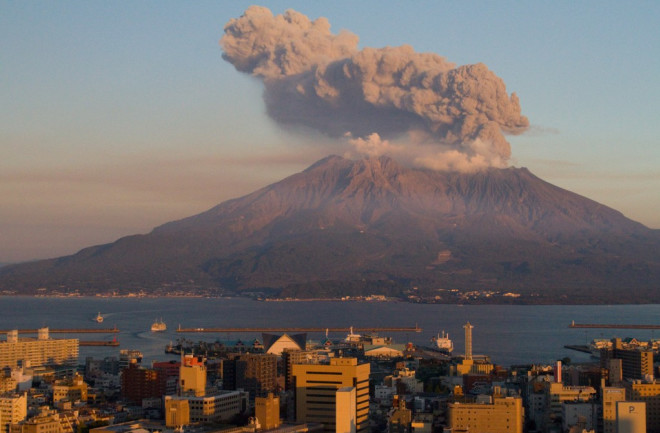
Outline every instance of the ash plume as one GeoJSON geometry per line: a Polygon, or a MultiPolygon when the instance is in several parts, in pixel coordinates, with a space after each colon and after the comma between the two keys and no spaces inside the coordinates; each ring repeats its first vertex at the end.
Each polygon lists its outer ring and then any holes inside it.
{"type": "Polygon", "coordinates": [[[415,165],[441,170],[468,171],[490,166],[506,166],[512,150],[503,133],[516,134],[528,129],[529,121],[522,114],[516,93],[508,94],[504,82],[483,64],[458,66],[433,53],[417,53],[409,46],[358,49],[358,37],[347,31],[332,34],[327,18],[312,20],[293,10],[274,16],[268,8],[252,6],[239,18],[230,20],[225,26],[221,43],[224,58],[238,70],[262,79],[265,87],[264,98],[269,116],[280,124],[308,127],[352,145],[354,152],[371,154],[386,153],[415,165]]]}

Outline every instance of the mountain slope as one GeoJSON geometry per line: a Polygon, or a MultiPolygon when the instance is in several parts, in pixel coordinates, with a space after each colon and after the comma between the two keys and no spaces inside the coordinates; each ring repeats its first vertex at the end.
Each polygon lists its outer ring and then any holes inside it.
{"type": "Polygon", "coordinates": [[[150,234],[125,237],[114,243],[87,248],[72,256],[3,268],[0,272],[0,288],[32,292],[37,288],[71,288],[92,292],[116,289],[139,289],[215,287],[234,291],[264,289],[295,296],[325,296],[343,293],[378,292],[397,293],[415,286],[430,296],[438,289],[500,289],[524,293],[528,302],[567,302],[660,302],[660,234],[624,217],[617,211],[543,181],[524,169],[492,169],[472,174],[446,173],[404,168],[386,157],[350,161],[333,155],[292,176],[246,196],[223,203],[203,213],[157,227],[150,234]]]}

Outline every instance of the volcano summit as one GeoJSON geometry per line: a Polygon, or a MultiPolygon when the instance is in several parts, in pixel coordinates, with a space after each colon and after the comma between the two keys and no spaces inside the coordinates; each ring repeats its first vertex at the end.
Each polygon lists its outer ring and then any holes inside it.
{"type": "Polygon", "coordinates": [[[124,237],[113,243],[86,248],[70,256],[0,268],[0,288],[23,294],[36,294],[38,289],[65,291],[74,290],[86,294],[126,290],[160,293],[169,289],[218,289],[228,293],[261,290],[278,296],[321,297],[375,293],[399,296],[415,287],[417,293],[443,300],[451,290],[493,290],[518,292],[520,302],[589,303],[660,302],[660,232],[630,220],[615,210],[541,180],[524,168],[488,169],[473,173],[444,172],[404,168],[388,157],[351,160],[331,155],[300,172],[248,195],[225,202],[201,214],[159,226],[149,234],[124,237]]]}

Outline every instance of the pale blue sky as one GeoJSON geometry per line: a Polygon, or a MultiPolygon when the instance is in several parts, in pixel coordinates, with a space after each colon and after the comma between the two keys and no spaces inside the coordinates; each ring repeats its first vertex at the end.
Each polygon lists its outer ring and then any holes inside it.
{"type": "MultiPolygon", "coordinates": [[[[331,142],[282,131],[265,115],[261,83],[239,72],[221,58],[219,42],[225,22],[240,15],[252,2],[204,2],[0,1],[0,263],[69,254],[89,245],[114,241],[121,236],[145,232],[162,223],[201,212],[226,199],[240,196],[302,169],[334,150],[331,142]]],[[[410,44],[416,51],[436,53],[459,65],[482,62],[506,82],[508,92],[516,92],[532,126],[526,134],[510,138],[514,166],[525,166],[541,178],[605,204],[653,228],[660,228],[660,2],[492,2],[272,1],[264,4],[277,14],[291,7],[311,18],[327,17],[334,33],[346,28],[360,37],[360,48],[410,44]]]]}

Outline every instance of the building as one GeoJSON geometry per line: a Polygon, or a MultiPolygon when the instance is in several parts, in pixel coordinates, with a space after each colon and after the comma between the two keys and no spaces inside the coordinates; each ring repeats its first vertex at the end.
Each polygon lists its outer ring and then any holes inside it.
{"type": "Polygon", "coordinates": [[[53,391],[53,403],[57,403],[63,400],[74,402],[78,401],[87,402],[88,386],[80,375],[76,374],[72,379],[59,380],[55,382],[52,387],[53,391]]]}
{"type": "Polygon", "coordinates": [[[287,391],[295,388],[293,385],[292,369],[293,365],[300,364],[320,364],[320,358],[318,352],[314,351],[284,349],[281,355],[284,369],[285,383],[285,388],[287,391]]]}
{"type": "Polygon", "coordinates": [[[17,424],[12,424],[10,428],[10,433],[69,433],[73,431],[73,423],[69,421],[67,414],[58,414],[56,410],[52,410],[44,407],[40,409],[40,413],[38,415],[17,424]],[[64,429],[64,423],[68,427],[64,429]]]}
{"type": "MultiPolygon", "coordinates": [[[[336,391],[341,388],[351,387],[355,388],[355,406],[356,432],[366,432],[369,428],[368,422],[369,408],[369,384],[370,364],[358,364],[357,358],[335,358],[330,360],[330,364],[308,365],[293,365],[292,374],[295,387],[295,417],[298,422],[312,422],[324,424],[325,431],[335,431],[336,427],[337,395],[336,391]]],[[[344,415],[352,417],[353,413],[344,415]]]]}
{"type": "Polygon", "coordinates": [[[178,428],[190,424],[190,407],[188,399],[181,399],[165,398],[165,419],[166,427],[171,428],[178,428]]]}
{"type": "Polygon", "coordinates": [[[471,433],[522,433],[523,429],[524,412],[521,397],[502,397],[496,394],[494,395],[489,403],[450,403],[448,406],[448,415],[449,425],[454,433],[459,432],[468,431],[471,433]]]}
{"type": "MultiPolygon", "coordinates": [[[[172,361],[154,362],[152,364],[152,369],[156,370],[164,377],[165,383],[165,395],[175,395],[177,392],[181,363],[177,361],[171,360],[172,361]]],[[[208,370],[208,364],[207,367],[208,370]]]]}
{"type": "Polygon", "coordinates": [[[601,392],[602,394],[602,406],[603,428],[603,433],[617,433],[616,416],[617,410],[616,408],[617,402],[626,400],[625,389],[623,388],[607,387],[603,387],[601,392]]]}
{"type": "Polygon", "coordinates": [[[653,377],[653,354],[652,350],[637,348],[625,348],[620,338],[615,338],[611,348],[605,348],[600,350],[600,363],[602,368],[606,368],[610,367],[610,359],[616,359],[621,360],[621,369],[620,374],[623,379],[645,379],[650,376],[653,377]]]}
{"type": "Polygon", "coordinates": [[[641,402],[617,402],[617,433],[645,433],[648,431],[652,431],[651,429],[647,430],[646,420],[648,419],[645,410],[645,403],[641,402]]]}
{"type": "Polygon", "coordinates": [[[265,397],[255,397],[255,416],[262,429],[267,430],[278,428],[281,424],[280,419],[280,399],[271,393],[270,393],[265,397]]]}
{"type": "Polygon", "coordinates": [[[562,425],[563,431],[568,431],[573,427],[579,426],[582,429],[589,430],[595,430],[598,424],[598,408],[594,403],[584,402],[564,402],[562,405],[562,425]]]}
{"type": "Polygon", "coordinates": [[[639,380],[624,382],[626,393],[626,400],[633,402],[644,402],[646,414],[646,426],[649,432],[660,432],[660,383],[655,381],[645,382],[639,380]]]}
{"type": "Polygon", "coordinates": [[[25,420],[27,416],[27,393],[21,394],[5,394],[0,396],[0,431],[3,433],[8,433],[10,425],[19,423],[25,420]]]}
{"type": "Polygon", "coordinates": [[[355,387],[344,387],[337,389],[336,394],[335,425],[336,433],[356,433],[357,424],[356,415],[356,391],[355,387]]]}
{"type": "Polygon", "coordinates": [[[410,433],[412,430],[412,411],[406,407],[404,398],[398,401],[398,406],[394,408],[390,415],[388,420],[389,428],[388,430],[392,433],[410,433]]]}
{"type": "Polygon", "coordinates": [[[562,414],[562,405],[566,402],[575,402],[580,403],[591,402],[595,397],[597,392],[593,387],[577,386],[566,386],[562,383],[556,382],[548,382],[546,385],[546,407],[545,418],[546,422],[552,423],[556,420],[561,418],[562,414]]]}
{"type": "Polygon", "coordinates": [[[268,394],[277,390],[277,356],[269,354],[244,354],[236,362],[236,389],[241,389],[250,393],[250,399],[254,399],[257,396],[263,396],[268,394]]]}
{"type": "Polygon", "coordinates": [[[76,366],[78,362],[79,347],[79,343],[78,339],[53,339],[49,338],[48,328],[38,329],[38,338],[18,338],[18,330],[13,330],[8,332],[6,341],[0,342],[0,368],[15,368],[28,365],[32,367],[37,367],[47,365],[61,365],[76,366]]]}
{"type": "Polygon", "coordinates": [[[272,354],[280,356],[284,350],[306,350],[306,343],[307,335],[306,333],[296,334],[289,336],[287,333],[280,336],[272,334],[263,333],[262,335],[265,353],[272,354]]]}
{"type": "Polygon", "coordinates": [[[160,370],[143,368],[134,363],[122,371],[121,378],[121,394],[123,398],[136,404],[141,405],[143,400],[148,398],[161,397],[166,394],[166,375],[160,370]]]}
{"type": "Polygon", "coordinates": [[[226,422],[235,416],[247,410],[248,404],[248,394],[240,391],[222,391],[216,394],[204,396],[165,396],[166,422],[168,426],[172,426],[185,425],[186,418],[184,412],[189,411],[188,423],[211,423],[226,422]],[[188,409],[184,408],[187,404],[183,402],[187,402],[188,409]]]}
{"type": "Polygon", "coordinates": [[[185,355],[183,356],[179,371],[179,395],[187,395],[199,397],[205,395],[206,389],[206,379],[207,373],[204,359],[198,358],[192,355],[185,355]]]}

